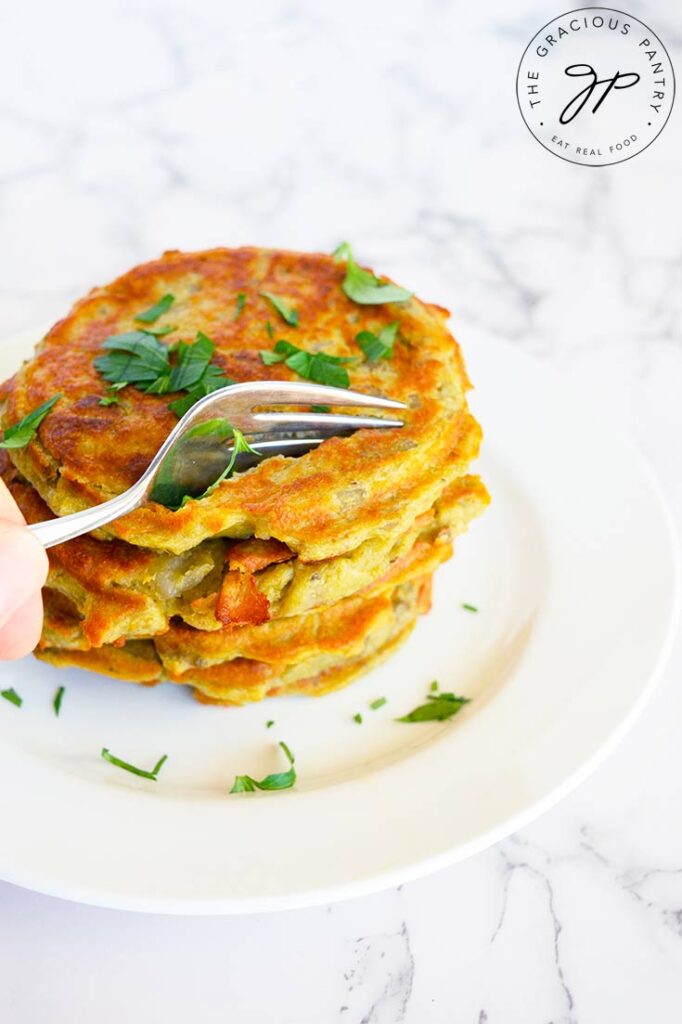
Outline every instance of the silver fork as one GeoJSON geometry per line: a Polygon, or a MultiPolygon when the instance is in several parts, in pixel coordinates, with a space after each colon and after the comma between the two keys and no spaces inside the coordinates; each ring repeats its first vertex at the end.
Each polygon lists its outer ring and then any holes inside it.
{"type": "Polygon", "coordinates": [[[256,435],[249,444],[265,457],[280,454],[298,454],[313,447],[332,435],[365,428],[398,428],[403,426],[402,420],[357,415],[305,412],[258,412],[253,409],[259,406],[302,404],[323,404],[381,409],[406,409],[403,403],[330,386],[282,381],[259,381],[232,385],[218,390],[200,400],[182,417],[159,449],[142,477],[125,492],[97,506],[58,518],[31,525],[28,529],[48,548],[94,530],[134,510],[151,497],[162,470],[166,485],[173,480],[184,493],[201,494],[217,479],[228,464],[234,447],[196,429],[214,420],[226,422],[246,435],[256,435]],[[267,440],[268,435],[299,434],[304,436],[267,440]]]}

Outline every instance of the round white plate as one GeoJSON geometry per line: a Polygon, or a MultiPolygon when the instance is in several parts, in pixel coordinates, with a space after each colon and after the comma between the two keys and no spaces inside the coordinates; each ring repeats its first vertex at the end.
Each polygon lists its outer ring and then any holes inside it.
{"type": "MultiPolygon", "coordinates": [[[[542,367],[511,347],[471,335],[466,339],[465,356],[476,387],[472,403],[486,434],[480,469],[493,496],[493,505],[458,543],[454,560],[438,572],[432,613],[421,621],[407,644],[386,664],[342,691],[319,699],[281,698],[240,709],[203,708],[178,686],[147,689],[77,671],[54,670],[31,659],[0,667],[0,688],[14,687],[25,700],[22,709],[0,700],[0,877],[21,885],[84,902],[137,910],[182,913],[229,913],[303,906],[363,894],[422,875],[483,849],[545,810],[587,775],[633,722],[662,667],[677,616],[677,554],[672,528],[655,481],[637,453],[542,367]],[[402,724],[393,720],[422,702],[431,681],[473,699],[457,717],[446,723],[402,724]],[[286,767],[275,743],[283,738],[296,753],[297,788],[284,792],[228,795],[236,772],[260,776],[286,767]],[[151,767],[162,753],[170,755],[156,783],[137,778],[100,760],[102,746],[138,765],[151,767]],[[60,684],[66,687],[60,718],[54,716],[51,699],[60,684]],[[369,702],[384,695],[386,706],[371,712],[369,702]],[[480,608],[477,614],[462,609],[463,602],[480,608]]],[[[2,369],[9,373],[26,353],[26,347],[5,348],[2,369]]]]}

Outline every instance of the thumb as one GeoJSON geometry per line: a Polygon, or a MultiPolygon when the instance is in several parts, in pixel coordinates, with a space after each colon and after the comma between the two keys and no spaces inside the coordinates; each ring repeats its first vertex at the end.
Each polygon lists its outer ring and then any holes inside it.
{"type": "Polygon", "coordinates": [[[48,569],[48,560],[45,550],[26,527],[6,520],[0,520],[0,628],[11,618],[14,613],[28,601],[30,597],[38,592],[45,582],[48,569]]]}

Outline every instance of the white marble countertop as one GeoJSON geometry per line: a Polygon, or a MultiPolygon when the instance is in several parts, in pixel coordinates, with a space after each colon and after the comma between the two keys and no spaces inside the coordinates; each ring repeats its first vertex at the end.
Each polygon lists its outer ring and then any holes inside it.
{"type": "MultiPolygon", "coordinates": [[[[86,289],[165,249],[248,243],[326,250],[347,237],[363,257],[428,298],[458,295],[453,324],[466,351],[467,328],[478,324],[545,360],[598,399],[654,463],[679,521],[682,517],[682,239],[680,107],[656,143],[630,162],[604,168],[579,167],[550,156],[531,138],[517,111],[513,82],[521,53],[534,31],[569,5],[538,3],[388,2],[227,4],[216,0],[124,0],[94,4],[5,4],[0,39],[0,339],[53,319],[86,289]]],[[[157,918],[72,905],[0,884],[0,1019],[8,1024],[113,1024],[119,1020],[243,1024],[395,1024],[605,1024],[677,1019],[682,1003],[682,687],[679,643],[664,679],[641,720],[609,761],[579,790],[531,827],[457,867],[394,891],[328,908],[234,919],[157,918]]],[[[677,61],[682,37],[666,0],[633,1],[627,8],[658,31],[677,61]]]]}

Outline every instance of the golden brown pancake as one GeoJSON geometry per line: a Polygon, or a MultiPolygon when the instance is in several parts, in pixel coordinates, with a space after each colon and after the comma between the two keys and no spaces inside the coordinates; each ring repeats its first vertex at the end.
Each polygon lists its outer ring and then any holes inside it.
{"type": "MultiPolygon", "coordinates": [[[[418,543],[461,533],[488,502],[487,491],[476,477],[461,477],[447,488],[430,511],[414,520],[406,531],[395,538],[391,533],[368,540],[347,555],[312,563],[303,563],[283,546],[272,548],[275,542],[210,540],[181,555],[146,550],[119,540],[103,541],[87,535],[50,549],[48,586],[72,602],[81,619],[81,629],[90,646],[113,643],[122,638],[147,637],[165,632],[173,616],[201,630],[218,631],[235,624],[253,624],[302,613],[332,604],[371,585],[381,585],[390,569],[418,543]],[[265,604],[265,617],[220,618],[217,609],[220,594],[235,589],[232,578],[248,581],[265,604]]],[[[0,472],[28,522],[36,522],[50,517],[50,512],[36,492],[7,467],[6,454],[0,451],[0,472]]]]}
{"type": "Polygon", "coordinates": [[[2,389],[4,429],[56,395],[62,394],[27,446],[0,453],[0,472],[29,523],[79,510],[121,493],[138,479],[178,419],[168,407],[177,394],[147,394],[132,385],[119,392],[119,404],[101,406],[107,385],[93,365],[107,337],[143,327],[135,317],[170,292],[175,302],[154,324],[154,330],[172,325],[161,344],[192,343],[200,331],[216,345],[212,362],[234,381],[298,379],[284,364],[265,365],[259,355],[282,338],[304,350],[346,358],[351,388],[404,401],[404,427],[331,438],[300,458],[273,457],[227,479],[208,496],[172,511],[153,501],[103,529],[52,549],[45,598],[46,615],[38,658],[148,685],[164,680],[190,687],[200,701],[238,704],[285,692],[319,694],[342,685],[394,650],[429,606],[432,573],[452,552],[452,541],[490,501],[481,480],[467,471],[479,448],[481,431],[466,407],[468,380],[457,344],[446,328],[447,311],[415,299],[384,305],[357,305],[341,289],[347,267],[328,256],[247,248],[193,253],[170,252],[93,291],[47,334],[32,357],[2,389]],[[361,331],[378,331],[398,323],[392,359],[368,360],[356,338],[361,331]],[[289,325],[262,295],[271,292],[298,313],[298,326],[289,325]]]}
{"type": "MultiPolygon", "coordinates": [[[[418,615],[427,609],[425,597],[429,590],[430,576],[396,586],[392,592],[366,602],[351,599],[341,604],[346,606],[334,615],[336,629],[332,629],[329,622],[320,626],[316,642],[290,648],[294,660],[286,661],[287,649],[254,645],[249,653],[265,658],[234,656],[207,666],[194,666],[179,672],[158,648],[158,641],[146,640],[129,641],[122,646],[110,645],[94,648],[43,646],[34,652],[40,659],[61,667],[80,667],[104,675],[152,686],[164,679],[192,688],[195,696],[207,703],[240,704],[276,695],[301,693],[317,696],[339,687],[386,656],[397,644],[407,637],[418,615]]],[[[49,591],[46,597],[47,627],[54,642],[64,625],[64,610],[53,611],[52,597],[49,591]]]]}
{"type": "Polygon", "coordinates": [[[445,325],[447,311],[417,300],[365,307],[348,299],[341,288],[346,266],[325,255],[246,248],[195,253],[170,252],[89,293],[39,344],[35,355],[9,384],[3,426],[9,426],[58,393],[63,394],[28,447],[11,451],[11,459],[56,514],[65,514],[119,494],[137,480],[177,420],[167,405],[175,396],[145,394],[131,385],[121,393],[120,405],[100,406],[106,386],[93,364],[108,336],[141,327],[134,317],[170,292],[176,297],[173,306],[154,326],[173,324],[177,329],[161,340],[168,345],[181,338],[191,342],[200,330],[216,343],[214,361],[235,381],[297,378],[284,364],[264,366],[258,353],[273,346],[264,326],[270,320],[277,335],[302,348],[357,360],[348,366],[352,388],[402,400],[409,405],[403,429],[357,432],[349,437],[336,437],[299,458],[271,458],[223,483],[212,495],[173,512],[153,502],[105,528],[100,535],[120,538],[149,549],[182,553],[215,536],[276,538],[305,560],[318,561],[355,549],[365,540],[427,512],[448,482],[463,474],[478,450],[481,432],[465,406],[468,382],[458,347],[445,325]],[[396,320],[400,326],[392,360],[367,361],[354,338],[362,330],[379,330],[396,320]],[[299,327],[289,327],[260,293],[272,292],[298,311],[299,327]],[[244,310],[235,318],[237,294],[246,295],[244,310]]]}

